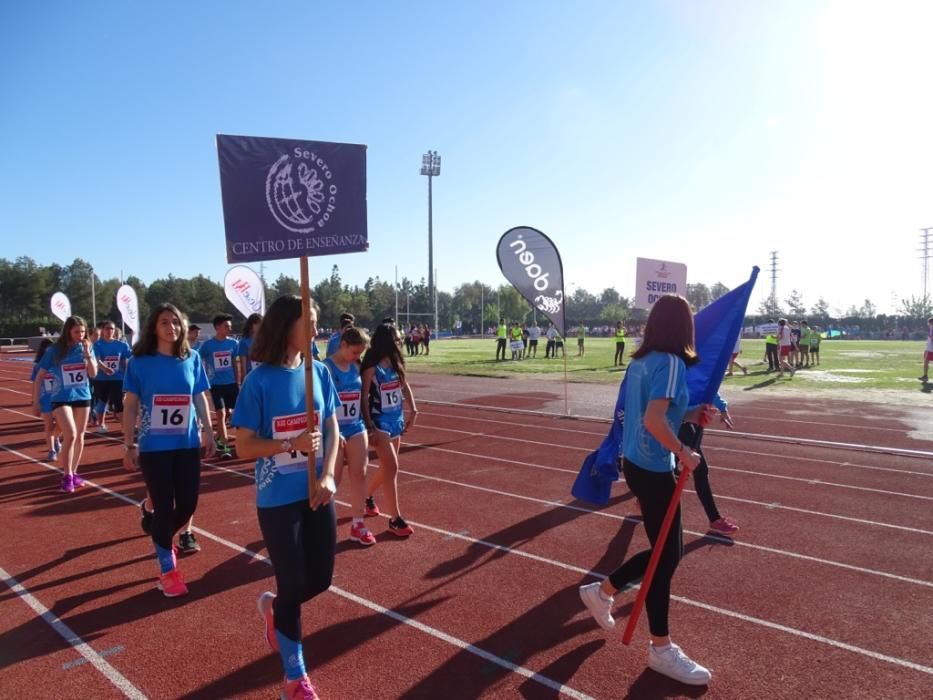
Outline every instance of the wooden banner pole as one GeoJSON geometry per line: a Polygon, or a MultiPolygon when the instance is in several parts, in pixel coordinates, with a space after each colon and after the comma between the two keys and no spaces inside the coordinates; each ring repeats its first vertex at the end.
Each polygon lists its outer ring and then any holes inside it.
{"type": "MultiPolygon", "coordinates": [[[[301,290],[302,324],[304,339],[303,347],[304,351],[304,366],[306,413],[308,430],[312,432],[320,428],[315,423],[314,399],[313,357],[311,344],[314,340],[310,331],[311,326],[310,322],[311,304],[308,257],[303,255],[300,259],[300,282],[301,290]]],[[[308,493],[309,503],[313,502],[318,488],[318,479],[316,471],[316,452],[311,452],[308,457],[308,493]]]]}

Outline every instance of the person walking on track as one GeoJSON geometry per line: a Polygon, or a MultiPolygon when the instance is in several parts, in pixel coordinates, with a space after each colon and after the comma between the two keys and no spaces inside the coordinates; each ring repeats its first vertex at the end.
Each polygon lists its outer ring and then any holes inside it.
{"type": "MultiPolygon", "coordinates": [[[[676,458],[682,469],[693,470],[699,463],[701,456],[678,440],[677,433],[685,419],[700,424],[705,405],[688,413],[689,392],[685,375],[687,368],[698,362],[695,346],[693,317],[688,302],[681,296],[665,295],[656,302],[648,317],[642,345],[633,355],[626,374],[628,383],[625,397],[622,451],[622,469],[627,485],[635,495],[641,508],[643,523],[651,545],[664,547],[646,599],[646,607],[651,638],[647,665],[657,672],[690,685],[706,685],[711,677],[709,670],[692,660],[671,640],[668,621],[672,578],[682,555],[682,528],[680,510],[678,506],[666,542],[657,543],[659,531],[675,491],[674,463],[676,458]]],[[[615,624],[611,612],[615,594],[627,588],[645,574],[652,550],[648,549],[630,557],[604,581],[579,587],[581,598],[599,625],[611,630],[615,624]]]]}
{"type": "Polygon", "coordinates": [[[108,432],[105,418],[109,407],[118,423],[123,410],[123,384],[125,365],[131,354],[130,348],[123,342],[115,338],[115,324],[109,320],[102,323],[99,339],[93,345],[94,353],[98,360],[98,372],[95,383],[95,396],[96,402],[95,411],[99,419],[97,432],[104,435],[108,432]]]}
{"type": "Polygon", "coordinates": [[[41,396],[48,386],[46,377],[51,373],[51,407],[53,416],[63,435],[61,450],[62,465],[64,472],[60,485],[60,491],[70,493],[84,485],[83,478],[77,474],[84,450],[84,436],[92,400],[89,380],[96,376],[98,369],[97,361],[87,334],[87,322],[79,316],[70,316],[66,320],[59,338],[48,348],[39,362],[37,373],[33,383],[33,409],[36,416],[41,414],[41,396]]]}
{"type": "Polygon", "coordinates": [[[174,535],[189,521],[196,509],[199,494],[201,447],[209,457],[215,450],[208,397],[210,386],[199,355],[188,347],[186,317],[172,304],[164,303],[153,309],[134,348],[126,369],[123,429],[125,453],[123,466],[129,471],[141,470],[153,505],[151,533],[160,570],[157,586],[167,598],[187,595],[188,589],[178,566],[173,544],[174,535]],[[138,443],[133,440],[138,420],[138,443]]]}
{"type": "MultiPolygon", "coordinates": [[[[237,453],[244,458],[255,459],[256,500],[258,520],[276,580],[276,594],[266,590],[257,600],[269,649],[280,654],[285,676],[281,697],[291,700],[312,700],[318,697],[307,674],[302,646],[301,605],[327,590],[332,581],[336,548],[335,469],[339,440],[337,416],[339,398],[327,366],[307,356],[300,297],[283,295],[270,306],[253,345],[253,357],[262,364],[246,377],[233,417],[233,423],[237,428],[237,453]],[[308,425],[305,387],[305,362],[312,362],[314,424],[308,425]],[[314,461],[317,486],[313,500],[309,500],[309,454],[314,461]]],[[[317,311],[311,308],[311,336],[316,333],[317,311]]]]}
{"type": "Polygon", "coordinates": [[[52,403],[51,399],[54,389],[55,375],[46,370],[40,370],[39,364],[47,349],[54,342],[49,338],[43,338],[37,349],[30,377],[30,381],[34,382],[39,374],[43,374],[43,380],[39,397],[39,409],[43,423],[45,436],[48,449],[47,459],[51,462],[57,459],[61,446],[60,432],[52,414],[52,403]]]}
{"type": "Polygon", "coordinates": [[[233,459],[233,454],[229,445],[227,421],[235,406],[239,390],[235,367],[239,350],[238,342],[230,336],[232,332],[232,317],[228,314],[219,314],[212,320],[215,331],[215,337],[204,341],[198,350],[209,378],[211,396],[216,415],[217,440],[216,444],[217,450],[223,459],[233,459]]]}

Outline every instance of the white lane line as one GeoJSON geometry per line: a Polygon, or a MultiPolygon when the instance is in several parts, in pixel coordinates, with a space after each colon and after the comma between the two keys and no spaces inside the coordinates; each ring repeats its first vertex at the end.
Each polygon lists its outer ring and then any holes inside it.
{"type": "MultiPolygon", "coordinates": [[[[125,697],[140,700],[144,700],[147,696],[135,686],[59,618],[47,608],[13,577],[4,569],[0,566],[0,577],[9,588],[48,625],[118,689],[122,692],[125,697]]],[[[24,455],[19,455],[30,459],[24,455]]]]}
{"type": "MultiPolygon", "coordinates": [[[[538,683],[556,692],[578,700],[594,700],[592,697],[531,670],[518,665],[458,638],[361,597],[332,585],[329,591],[349,600],[388,617],[518,675],[538,683]]],[[[116,675],[112,677],[102,670],[114,684],[126,693],[128,697],[139,698],[145,697],[111,666],[84,643],[79,642],[87,648],[88,655],[93,654],[98,659],[88,658],[99,669],[98,663],[106,665],[116,675]],[[130,695],[128,691],[116,682],[117,677],[125,682],[128,688],[136,691],[137,695],[130,695]]],[[[271,565],[268,558],[212,533],[200,527],[193,527],[194,531],[235,551],[271,565]]],[[[85,479],[85,483],[134,507],[138,505],[137,501],[127,496],[95,482],[85,479]]],[[[61,473],[60,469],[0,444],[1,449],[53,471],[61,473]]],[[[71,643],[84,655],[82,649],[65,637],[71,643]]],[[[0,573],[6,578],[5,572],[0,567],[0,573]]],[[[51,615],[43,605],[42,610],[51,615]]],[[[70,632],[67,627],[63,626],[65,631],[70,632]]],[[[41,615],[40,610],[33,608],[41,615]]]]}
{"type": "MultiPolygon", "coordinates": [[[[784,510],[860,524],[900,530],[925,535],[933,535],[933,531],[923,529],[829,513],[785,505],[778,502],[764,502],[717,493],[716,497],[722,500],[728,500],[739,503],[763,507],[769,510],[784,510]]],[[[477,459],[495,461],[537,469],[562,472],[575,475],[579,471],[562,468],[518,461],[437,447],[418,443],[406,442],[402,445],[477,459]]],[[[420,480],[445,481],[442,479],[414,472],[401,471],[407,475],[415,477],[420,480]]],[[[0,407],[4,410],[38,420],[34,416],[6,407],[0,407]]],[[[120,442],[115,438],[101,435],[87,431],[87,434],[115,442],[120,442]]],[[[826,482],[815,482],[821,485],[836,486],[826,482]]],[[[697,493],[689,489],[683,489],[688,493],[697,493]]],[[[507,492],[496,492],[506,495],[515,495],[507,492]]],[[[464,483],[464,487],[473,488],[473,486],[464,483]]],[[[815,483],[809,480],[802,480],[808,483],[815,483]]],[[[619,479],[623,484],[625,479],[619,479]]]]}
{"type": "MultiPolygon", "coordinates": [[[[933,668],[904,659],[887,655],[809,632],[673,594],[672,599],[681,603],[788,634],[796,636],[878,660],[933,675],[933,668]]],[[[438,638],[453,644],[458,643],[465,646],[458,647],[514,672],[541,683],[540,675],[522,667],[512,668],[515,664],[490,654],[470,644],[420,623],[346,591],[332,586],[330,591],[434,636],[433,631],[445,636],[438,638]],[[515,669],[520,669],[532,675],[527,675],[515,669]]],[[[560,568],[602,580],[606,575],[562,562],[427,525],[412,520],[413,524],[451,539],[458,539],[560,568]]],[[[197,533],[259,561],[270,563],[267,558],[199,527],[193,527],[197,533]]],[[[86,481],[90,485],[135,507],[136,501],[106,487],[86,481]]],[[[546,686],[573,697],[584,698],[589,697],[551,680],[552,685],[546,686]]],[[[61,472],[57,468],[1,445],[1,448],[56,472],[61,472]]],[[[636,523],[641,523],[638,519],[611,515],[575,507],[565,506],[572,509],[636,523]]],[[[208,467],[222,470],[253,481],[252,476],[231,469],[208,463],[201,463],[208,467]]],[[[895,579],[933,587],[931,583],[913,580],[890,574],[881,574],[895,579]]],[[[858,567],[839,565],[845,568],[871,573],[858,567]]],[[[802,555],[796,555],[803,559],[820,560],[802,555]]],[[[722,538],[709,537],[715,539],[726,541],[722,538]]],[[[350,504],[340,502],[344,507],[350,504]]],[[[562,505],[556,502],[551,505],[562,505]]]]}
{"type": "MultiPolygon", "coordinates": [[[[815,485],[843,488],[887,495],[933,501],[933,496],[899,492],[827,481],[820,479],[801,477],[796,477],[736,468],[710,465],[710,469],[722,470],[740,474],[795,481],[815,485]]],[[[558,445],[489,433],[466,431],[450,428],[426,425],[419,421],[418,429],[433,430],[467,435],[471,437],[494,439],[531,444],[538,447],[559,448],[583,452],[587,454],[591,453],[595,448],[588,448],[565,445],[558,445]]],[[[561,471],[570,471],[563,468],[561,471]]],[[[428,449],[436,449],[432,446],[428,449]]]]}
{"type": "MultiPolygon", "coordinates": [[[[815,516],[852,522],[862,525],[876,526],[927,535],[933,535],[933,531],[912,527],[870,520],[806,509],[785,505],[775,502],[766,503],[750,499],[725,495],[717,493],[716,498],[742,503],[747,505],[764,506],[771,510],[776,509],[802,513],[815,516]]],[[[525,462],[518,461],[437,447],[420,443],[402,442],[403,446],[447,453],[467,457],[473,460],[479,459],[495,461],[538,469],[543,469],[576,475],[580,471],[556,467],[551,467],[525,462]]],[[[430,479],[434,477],[412,472],[404,472],[411,475],[430,479]]],[[[689,489],[683,489],[688,493],[696,493],[689,489]]],[[[832,485],[825,482],[818,482],[822,485],[832,485]]],[[[809,484],[811,480],[803,480],[809,484]]]]}
{"type": "MultiPolygon", "coordinates": [[[[497,420],[492,418],[440,413],[433,411],[422,411],[424,417],[435,417],[495,424],[532,430],[543,430],[549,433],[556,432],[562,432],[586,436],[594,436],[602,440],[606,434],[605,430],[600,432],[577,430],[544,424],[515,423],[514,421],[497,420]]],[[[794,461],[807,461],[817,463],[895,473],[933,477],[933,472],[923,472],[861,464],[845,461],[823,459],[797,455],[788,458],[794,461]]],[[[716,445],[704,445],[704,449],[711,451],[732,452],[745,455],[773,457],[774,452],[759,452],[746,449],[739,449],[723,447],[716,445]]],[[[717,431],[714,435],[719,433],[728,435],[728,431],[717,431]]],[[[431,403],[428,399],[421,402],[431,403]]],[[[550,419],[555,422],[560,419],[550,419]]]]}

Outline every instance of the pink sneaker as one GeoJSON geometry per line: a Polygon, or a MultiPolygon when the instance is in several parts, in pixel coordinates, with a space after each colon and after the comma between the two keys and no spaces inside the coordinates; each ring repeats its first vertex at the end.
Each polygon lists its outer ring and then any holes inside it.
{"type": "Polygon", "coordinates": [[[189,592],[180,572],[177,568],[160,575],[157,585],[157,588],[162,591],[166,597],[177,597],[185,595],[189,592]]]}
{"type": "Polygon", "coordinates": [[[257,601],[257,608],[264,621],[264,634],[266,642],[271,651],[275,652],[279,651],[278,641],[275,634],[273,608],[273,603],[276,597],[273,593],[266,591],[260,595],[257,601]]]}
{"type": "Polygon", "coordinates": [[[85,482],[82,477],[81,477],[75,472],[72,477],[72,481],[75,488],[79,488],[84,486],[85,482]]]}
{"type": "Polygon", "coordinates": [[[370,546],[376,544],[376,539],[374,536],[362,522],[351,524],[350,535],[350,539],[355,541],[365,546],[370,546]]]}
{"type": "Polygon", "coordinates": [[[709,531],[723,536],[732,537],[738,532],[739,528],[737,524],[730,518],[726,517],[722,517],[717,520],[710,523],[709,531]]]}
{"type": "Polygon", "coordinates": [[[60,491],[67,493],[74,493],[75,487],[74,480],[72,476],[66,474],[62,479],[60,483],[60,491]]]}
{"type": "Polygon", "coordinates": [[[281,700],[321,700],[306,674],[300,678],[293,681],[286,680],[285,685],[280,696],[281,700]]]}

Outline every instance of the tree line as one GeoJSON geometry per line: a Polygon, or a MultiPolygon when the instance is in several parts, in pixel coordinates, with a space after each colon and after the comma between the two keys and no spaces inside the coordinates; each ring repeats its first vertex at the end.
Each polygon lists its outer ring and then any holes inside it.
{"type": "MultiPolygon", "coordinates": [[[[102,279],[96,276],[90,263],[79,258],[68,265],[41,265],[26,256],[11,261],[0,257],[0,337],[37,335],[39,328],[56,329],[61,323],[50,313],[49,300],[54,291],[62,291],[69,297],[74,313],[92,320],[92,306],[96,306],[96,319],[120,320],[115,294],[122,281],[116,278],[102,279]]],[[[319,324],[324,329],[337,327],[340,313],[352,312],[361,326],[372,328],[385,317],[395,317],[399,324],[422,323],[434,327],[434,306],[425,280],[401,279],[397,288],[392,282],[371,276],[362,286],[344,284],[336,264],[328,277],[315,284],[311,293],[321,308],[319,324]]],[[[478,333],[495,324],[500,316],[510,320],[530,322],[535,316],[534,310],[512,285],[505,283],[495,287],[477,281],[460,284],[453,292],[437,291],[437,313],[440,330],[458,328],[465,334],[478,333]]],[[[240,315],[224,295],[223,284],[203,275],[183,279],[170,274],[147,283],[133,275],[123,280],[138,292],[141,319],[146,317],[153,306],[169,301],[200,323],[221,312],[240,315]]],[[[637,324],[647,318],[643,310],[633,308],[632,300],[610,287],[595,293],[577,286],[566,299],[566,319],[569,327],[582,323],[588,326],[612,325],[619,320],[637,324]]],[[[761,322],[770,316],[786,315],[827,325],[831,319],[828,304],[821,298],[810,309],[804,305],[800,294],[795,289],[782,305],[769,298],[760,307],[758,316],[749,316],[749,323],[761,322]]],[[[724,284],[688,283],[686,297],[695,308],[700,309],[730,290],[724,284]]],[[[874,305],[867,300],[861,308],[852,307],[842,319],[861,323],[866,327],[889,323],[890,317],[876,315],[874,305]]],[[[300,293],[299,281],[284,274],[265,284],[267,305],[280,295],[300,293]]],[[[903,319],[923,320],[933,313],[929,300],[904,300],[903,319]]]]}

